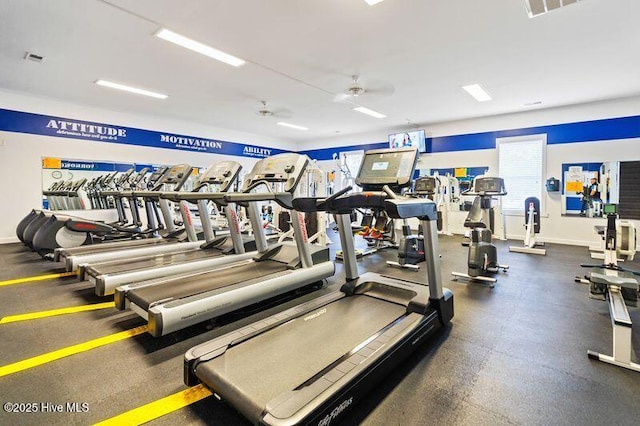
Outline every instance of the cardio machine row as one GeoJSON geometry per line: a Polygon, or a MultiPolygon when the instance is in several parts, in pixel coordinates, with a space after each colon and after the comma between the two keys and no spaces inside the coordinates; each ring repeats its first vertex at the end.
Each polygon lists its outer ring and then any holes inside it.
{"type": "MultiPolygon", "coordinates": [[[[414,349],[453,318],[453,294],[442,286],[437,230],[437,208],[432,200],[396,195],[410,185],[419,153],[414,149],[366,151],[356,183],[363,188],[363,193],[349,193],[349,187],[326,198],[295,197],[301,177],[310,161],[305,155],[286,153],[258,161],[246,176],[239,192],[220,191],[216,192],[163,191],[150,195],[143,191],[137,194],[166,200],[201,203],[211,201],[224,208],[229,220],[229,236],[224,240],[229,250],[224,250],[208,241],[197,248],[207,255],[190,262],[176,259],[172,273],[168,263],[145,270],[163,270],[161,275],[136,281],[113,282],[116,305],[122,309],[130,308],[148,321],[151,334],[158,336],[303,288],[316,288],[336,272],[326,248],[311,248],[307,240],[302,213],[327,212],[336,215],[344,260],[346,279],[339,289],[234,331],[190,350],[185,354],[184,379],[186,384],[204,383],[251,421],[269,424],[291,424],[335,421],[388,371],[407,357],[414,349]],[[423,230],[427,285],[372,273],[359,274],[350,224],[350,214],[357,208],[371,208],[385,211],[391,219],[419,218],[423,230]],[[273,201],[291,212],[294,241],[269,245],[260,222],[258,202],[273,201]],[[246,208],[255,233],[255,250],[249,250],[237,227],[236,205],[246,208]],[[192,269],[176,271],[188,263],[192,269]],[[310,347],[314,348],[312,357],[308,356],[310,347]]],[[[91,263],[76,262],[86,277],[101,287],[99,276],[118,275],[117,264],[133,265],[135,256],[144,257],[139,248],[130,248],[121,260],[91,263]]],[[[235,169],[227,164],[215,171],[210,170],[209,183],[232,178],[235,169]]],[[[58,258],[67,262],[75,255],[59,251],[58,258]]],[[[127,272],[130,277],[144,270],[135,268],[127,272]]],[[[111,287],[104,285],[101,290],[106,294],[111,287]]]]}
{"type": "MultiPolygon", "coordinates": [[[[191,168],[187,165],[180,165],[170,168],[162,166],[147,176],[149,169],[145,168],[134,174],[132,168],[115,180],[112,174],[107,181],[113,183],[113,188],[104,189],[96,196],[103,200],[112,199],[118,214],[118,221],[106,223],[89,220],[52,210],[33,210],[23,218],[16,228],[16,234],[23,243],[45,258],[53,258],[54,249],[77,247],[77,251],[86,250],[97,250],[99,245],[103,250],[158,243],[165,240],[155,238],[161,235],[169,237],[180,238],[180,232],[176,230],[168,206],[153,197],[141,197],[140,194],[145,191],[157,192],[170,185],[177,190],[188,180],[191,168]],[[138,206],[143,201],[148,225],[142,230],[142,222],[138,206]],[[126,216],[125,201],[126,199],[131,212],[131,223],[126,216]],[[162,213],[162,218],[159,211],[159,207],[162,213]]],[[[55,196],[49,200],[55,203],[55,196]]]]}

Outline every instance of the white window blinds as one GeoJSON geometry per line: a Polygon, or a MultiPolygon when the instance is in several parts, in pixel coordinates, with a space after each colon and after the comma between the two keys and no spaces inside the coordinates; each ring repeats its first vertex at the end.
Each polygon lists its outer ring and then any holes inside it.
{"type": "MultiPolygon", "coordinates": [[[[542,193],[543,183],[543,171],[546,142],[546,135],[535,135],[526,137],[510,138],[502,138],[497,140],[499,153],[499,174],[504,180],[507,194],[502,201],[503,211],[525,211],[524,203],[526,198],[534,196],[543,201],[542,193]]],[[[540,207],[544,212],[544,207],[540,207]]]]}

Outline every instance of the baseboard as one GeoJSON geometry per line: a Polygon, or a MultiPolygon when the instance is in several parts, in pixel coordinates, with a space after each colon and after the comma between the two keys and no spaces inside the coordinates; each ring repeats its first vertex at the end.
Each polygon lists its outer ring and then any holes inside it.
{"type": "Polygon", "coordinates": [[[19,239],[16,237],[6,237],[4,238],[0,238],[0,244],[6,244],[19,242],[19,239]]]}
{"type": "MultiPolygon", "coordinates": [[[[539,242],[543,242],[555,244],[561,244],[566,245],[588,247],[592,247],[594,244],[593,240],[570,240],[554,238],[542,238],[538,237],[536,238],[539,242]]],[[[524,235],[507,234],[507,239],[515,241],[524,241],[524,235]]],[[[459,235],[464,235],[464,233],[459,230],[453,230],[452,233],[459,235]]]]}
{"type": "MultiPolygon", "coordinates": [[[[553,238],[544,238],[538,237],[535,239],[542,243],[548,243],[568,245],[574,246],[578,246],[589,247],[593,245],[593,240],[572,240],[553,238]]],[[[513,240],[524,241],[524,236],[520,235],[513,235],[507,234],[508,240],[513,240]]]]}

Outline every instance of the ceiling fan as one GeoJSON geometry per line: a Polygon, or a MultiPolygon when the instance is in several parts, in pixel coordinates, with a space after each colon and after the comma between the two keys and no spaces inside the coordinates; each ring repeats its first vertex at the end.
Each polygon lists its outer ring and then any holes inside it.
{"type": "Polygon", "coordinates": [[[261,116],[266,117],[291,118],[292,112],[289,110],[281,108],[281,109],[274,110],[268,107],[266,101],[260,101],[261,107],[256,113],[261,116]]]}
{"type": "Polygon", "coordinates": [[[343,103],[352,103],[356,104],[377,98],[390,96],[394,93],[395,89],[392,84],[376,80],[370,79],[364,82],[361,81],[359,75],[352,75],[352,84],[343,91],[334,97],[334,102],[343,103]]]}

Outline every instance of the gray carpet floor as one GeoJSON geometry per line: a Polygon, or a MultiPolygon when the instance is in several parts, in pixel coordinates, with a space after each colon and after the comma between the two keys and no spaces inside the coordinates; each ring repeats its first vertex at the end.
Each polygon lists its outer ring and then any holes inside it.
{"type": "MultiPolygon", "coordinates": [[[[553,425],[636,425],[640,423],[640,374],[587,359],[587,348],[611,354],[612,336],[607,303],[589,299],[587,286],[574,283],[573,276],[583,273],[578,264],[591,261],[586,248],[549,244],[546,257],[508,252],[508,242],[496,242],[501,262],[510,265],[509,272],[500,274],[495,288],[451,281],[450,271],[466,272],[467,249],[460,245],[461,237],[440,237],[443,282],[455,295],[455,316],[452,323],[414,353],[402,366],[390,372],[361,402],[351,408],[341,424],[400,425],[498,425],[502,424],[553,425]]],[[[157,339],[144,334],[0,378],[0,402],[88,403],[88,413],[17,414],[0,411],[0,424],[92,424],[187,388],[182,381],[182,359],[186,350],[230,330],[338,288],[343,279],[342,268],[338,262],[337,273],[324,288],[266,309],[203,324],[157,339]]],[[[144,324],[137,315],[113,308],[0,325],[0,366],[144,324]]],[[[0,317],[98,302],[92,288],[72,277],[0,287],[0,317]]],[[[224,402],[210,397],[152,422],[158,425],[193,424],[244,424],[243,418],[224,402]]],[[[45,261],[19,244],[0,245],[0,281],[61,271],[57,264],[45,261]]],[[[386,267],[384,261],[396,258],[396,251],[383,251],[359,260],[360,271],[375,271],[425,282],[425,273],[386,267]]],[[[640,357],[640,309],[629,308],[635,327],[633,335],[636,358],[640,357]]],[[[640,260],[625,265],[640,270],[640,260]]]]}

